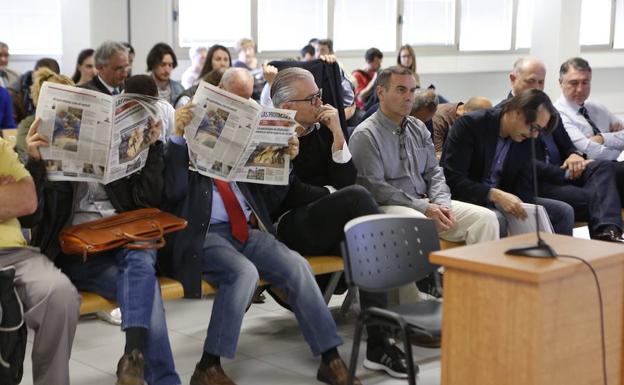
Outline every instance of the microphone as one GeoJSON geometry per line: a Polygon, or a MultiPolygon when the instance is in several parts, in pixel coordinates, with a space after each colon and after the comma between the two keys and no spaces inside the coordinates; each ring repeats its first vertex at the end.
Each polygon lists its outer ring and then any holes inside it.
{"type": "MultiPolygon", "coordinates": [[[[532,246],[527,246],[509,249],[504,253],[508,255],[544,258],[555,258],[557,255],[550,245],[547,244],[541,237],[539,230],[539,219],[537,203],[535,203],[535,214],[536,230],[537,244],[532,246]]],[[[538,193],[537,171],[536,162],[535,137],[531,134],[531,150],[532,164],[533,186],[534,199],[536,200],[538,193]]]]}

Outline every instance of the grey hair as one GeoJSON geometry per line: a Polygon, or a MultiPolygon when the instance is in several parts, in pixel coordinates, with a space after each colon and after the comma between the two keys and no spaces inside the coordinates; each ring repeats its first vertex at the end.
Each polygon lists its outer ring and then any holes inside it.
{"type": "Polygon", "coordinates": [[[271,87],[271,97],[273,105],[277,107],[293,98],[297,95],[298,90],[296,86],[297,81],[310,80],[314,82],[314,76],[307,70],[296,67],[291,67],[278,72],[271,87]]]}
{"type": "Polygon", "coordinates": [[[580,57],[574,57],[569,59],[562,63],[559,70],[560,80],[562,79],[563,75],[567,74],[571,67],[578,71],[588,72],[591,73],[592,71],[591,67],[588,62],[584,59],[580,57]]]}
{"type": "Polygon", "coordinates": [[[4,42],[0,41],[0,48],[6,48],[8,51],[9,47],[5,42],[4,42]]]}
{"type": "Polygon", "coordinates": [[[412,106],[412,111],[413,113],[423,108],[433,111],[438,105],[439,99],[434,90],[430,89],[416,89],[415,95],[414,102],[412,106]]]}
{"type": "Polygon", "coordinates": [[[222,85],[227,89],[229,84],[239,81],[246,81],[252,84],[254,83],[254,79],[250,72],[247,69],[239,67],[229,67],[223,74],[220,81],[220,85],[222,85]]]}
{"type": "Polygon", "coordinates": [[[105,41],[98,47],[94,54],[94,60],[96,66],[103,66],[107,64],[112,57],[118,54],[128,54],[128,49],[121,43],[113,41],[105,41]]]}

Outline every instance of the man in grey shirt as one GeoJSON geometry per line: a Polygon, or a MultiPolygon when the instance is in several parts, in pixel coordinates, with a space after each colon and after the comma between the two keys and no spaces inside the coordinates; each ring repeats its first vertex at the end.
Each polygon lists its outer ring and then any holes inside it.
{"type": "Polygon", "coordinates": [[[357,182],[367,188],[374,196],[377,202],[386,213],[405,214],[434,219],[441,238],[454,242],[466,241],[467,245],[499,238],[499,226],[495,214],[487,208],[451,199],[450,190],[446,183],[443,171],[438,163],[430,133],[422,122],[409,115],[413,104],[416,81],[409,69],[391,67],[384,70],[378,77],[377,93],[380,101],[379,110],[358,126],[352,135],[349,144],[358,173],[357,182]]]}

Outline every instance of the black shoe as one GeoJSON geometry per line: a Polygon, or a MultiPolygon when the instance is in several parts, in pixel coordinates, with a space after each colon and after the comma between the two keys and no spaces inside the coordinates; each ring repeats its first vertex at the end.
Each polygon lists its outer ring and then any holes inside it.
{"type": "Polygon", "coordinates": [[[624,243],[624,238],[622,238],[622,234],[618,231],[613,229],[609,229],[609,230],[604,231],[594,235],[593,239],[605,241],[610,242],[620,243],[624,243]]]}
{"type": "MultiPolygon", "coordinates": [[[[367,348],[366,358],[363,363],[364,367],[370,370],[382,370],[386,372],[391,376],[397,378],[408,378],[408,365],[406,355],[394,342],[388,340],[380,345],[374,346],[369,345],[367,348]]],[[[414,370],[415,374],[418,374],[420,368],[414,363],[414,370]]]]}

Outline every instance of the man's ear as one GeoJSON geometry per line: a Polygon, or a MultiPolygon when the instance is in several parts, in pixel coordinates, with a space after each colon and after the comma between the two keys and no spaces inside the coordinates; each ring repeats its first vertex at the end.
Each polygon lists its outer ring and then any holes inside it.
{"type": "Polygon", "coordinates": [[[385,95],[384,94],[385,90],[383,86],[379,85],[377,86],[376,87],[376,92],[380,102],[385,95]]]}
{"type": "Polygon", "coordinates": [[[509,76],[510,81],[512,85],[514,84],[517,78],[515,74],[514,73],[510,73],[509,76]]]}

